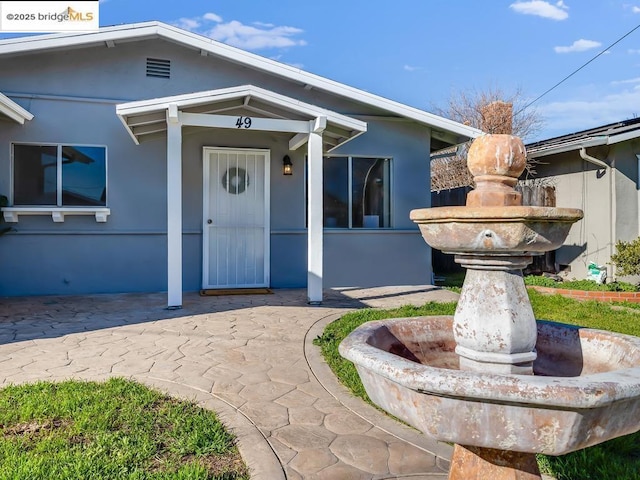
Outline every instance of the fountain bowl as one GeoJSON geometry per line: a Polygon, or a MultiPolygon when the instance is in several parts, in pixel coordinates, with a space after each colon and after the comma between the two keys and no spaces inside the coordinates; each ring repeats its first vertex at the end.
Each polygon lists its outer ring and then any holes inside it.
{"type": "Polygon", "coordinates": [[[340,354],[355,364],[369,397],[383,409],[437,440],[465,445],[528,453],[561,455],[639,430],[640,406],[640,338],[598,330],[542,321],[537,322],[537,358],[534,363],[534,375],[500,374],[460,370],[451,316],[428,316],[368,322],[354,330],[340,345],[340,354]]]}
{"type": "Polygon", "coordinates": [[[424,240],[432,247],[447,253],[471,253],[478,255],[489,253],[540,253],[558,248],[562,245],[573,223],[583,217],[582,210],[567,208],[523,206],[478,207],[459,206],[427,208],[411,210],[410,218],[419,225],[424,240]]]}

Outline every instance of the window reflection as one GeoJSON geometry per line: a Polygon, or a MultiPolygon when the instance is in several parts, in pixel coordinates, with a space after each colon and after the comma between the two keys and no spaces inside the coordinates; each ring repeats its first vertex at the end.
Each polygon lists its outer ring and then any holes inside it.
{"type": "Polygon", "coordinates": [[[324,228],[387,228],[391,226],[390,217],[390,168],[391,160],[386,158],[338,157],[326,157],[323,164],[323,174],[324,228]]]}
{"type": "Polygon", "coordinates": [[[94,147],[62,146],[62,204],[70,206],[106,206],[106,168],[105,149],[101,147],[94,147]]]}
{"type": "Polygon", "coordinates": [[[45,145],[25,145],[13,144],[13,159],[14,205],[69,206],[106,206],[106,148],[89,146],[45,145]]]}

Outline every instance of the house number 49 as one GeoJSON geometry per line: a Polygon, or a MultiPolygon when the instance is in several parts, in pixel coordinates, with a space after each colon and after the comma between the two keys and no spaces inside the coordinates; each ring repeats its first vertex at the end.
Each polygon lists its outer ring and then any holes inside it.
{"type": "Polygon", "coordinates": [[[242,128],[249,129],[251,126],[252,121],[250,117],[245,117],[241,116],[239,117],[238,117],[236,122],[236,126],[238,129],[242,128]]]}

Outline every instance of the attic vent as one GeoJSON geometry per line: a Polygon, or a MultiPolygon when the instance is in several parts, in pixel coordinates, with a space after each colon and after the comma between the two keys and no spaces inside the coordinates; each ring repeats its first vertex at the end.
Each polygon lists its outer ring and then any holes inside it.
{"type": "Polygon", "coordinates": [[[159,59],[151,58],[147,58],[146,67],[146,77],[166,78],[170,78],[170,60],[159,59]]]}

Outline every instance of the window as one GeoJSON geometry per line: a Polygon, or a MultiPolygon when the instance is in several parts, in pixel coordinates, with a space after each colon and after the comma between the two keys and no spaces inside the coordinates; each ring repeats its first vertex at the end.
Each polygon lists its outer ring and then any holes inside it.
{"type": "Polygon", "coordinates": [[[387,158],[349,157],[325,157],[323,165],[324,228],[390,228],[390,168],[391,160],[387,158]]]}
{"type": "Polygon", "coordinates": [[[86,207],[106,207],[106,148],[98,146],[13,144],[13,206],[86,207]]]}

